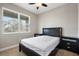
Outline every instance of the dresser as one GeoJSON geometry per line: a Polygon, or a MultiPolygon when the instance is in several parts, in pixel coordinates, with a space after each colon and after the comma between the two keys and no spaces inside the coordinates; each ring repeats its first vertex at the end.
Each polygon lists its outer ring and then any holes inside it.
{"type": "Polygon", "coordinates": [[[60,43],[58,47],[61,49],[65,49],[70,51],[75,52],[79,54],[79,39],[78,38],[66,37],[62,37],[62,41],[61,39],[60,43]]]}

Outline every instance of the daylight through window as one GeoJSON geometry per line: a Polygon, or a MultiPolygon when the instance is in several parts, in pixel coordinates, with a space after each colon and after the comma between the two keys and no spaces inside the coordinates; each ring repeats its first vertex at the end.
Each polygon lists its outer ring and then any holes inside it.
{"type": "Polygon", "coordinates": [[[25,33],[30,31],[30,18],[29,20],[30,17],[20,13],[17,13],[13,11],[5,9],[1,9],[3,10],[3,17],[2,15],[3,23],[3,33],[21,33],[19,32],[23,33],[21,32],[25,33]]]}

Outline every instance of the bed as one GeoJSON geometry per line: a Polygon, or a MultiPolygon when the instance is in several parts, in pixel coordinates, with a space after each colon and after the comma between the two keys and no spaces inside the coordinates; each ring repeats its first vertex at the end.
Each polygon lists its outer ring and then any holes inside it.
{"type": "Polygon", "coordinates": [[[26,39],[22,39],[19,45],[19,51],[23,51],[26,55],[33,56],[42,56],[55,55],[58,49],[57,47],[61,40],[62,32],[62,28],[58,27],[56,28],[43,28],[43,35],[42,36],[34,37],[26,39]]]}

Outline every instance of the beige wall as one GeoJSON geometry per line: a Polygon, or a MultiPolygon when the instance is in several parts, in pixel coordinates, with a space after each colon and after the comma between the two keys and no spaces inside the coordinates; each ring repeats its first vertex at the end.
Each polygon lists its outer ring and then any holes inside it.
{"type": "Polygon", "coordinates": [[[63,35],[65,36],[78,37],[78,15],[77,4],[68,4],[64,5],[60,7],[54,9],[46,13],[41,14],[38,16],[39,22],[39,33],[43,32],[42,31],[42,28],[45,27],[62,27],[63,29],[63,35]]]}
{"type": "Polygon", "coordinates": [[[20,39],[30,37],[32,37],[34,34],[35,33],[37,32],[37,15],[33,14],[26,10],[15,5],[11,4],[1,4],[0,2],[0,50],[2,48],[9,47],[9,46],[18,44],[20,39]],[[2,26],[2,21],[1,17],[2,7],[4,7],[17,11],[25,14],[30,16],[31,18],[31,32],[29,33],[25,33],[11,34],[2,34],[2,28],[1,30],[2,26]]]}

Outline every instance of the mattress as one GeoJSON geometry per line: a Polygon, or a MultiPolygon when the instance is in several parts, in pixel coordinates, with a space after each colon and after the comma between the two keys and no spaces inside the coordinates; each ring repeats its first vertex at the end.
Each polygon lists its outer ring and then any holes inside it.
{"type": "Polygon", "coordinates": [[[45,36],[37,36],[39,37],[34,37],[26,39],[22,39],[21,42],[21,44],[30,49],[34,51],[40,55],[42,56],[46,56],[50,54],[52,50],[53,51],[59,43],[60,42],[60,38],[59,37],[45,36]]]}

